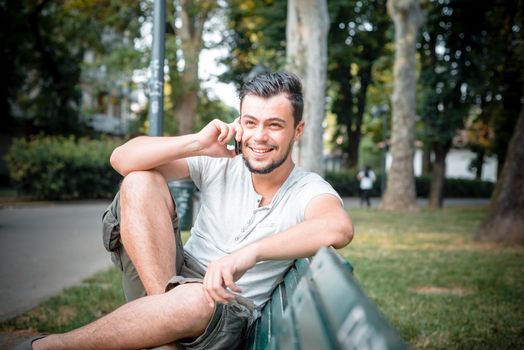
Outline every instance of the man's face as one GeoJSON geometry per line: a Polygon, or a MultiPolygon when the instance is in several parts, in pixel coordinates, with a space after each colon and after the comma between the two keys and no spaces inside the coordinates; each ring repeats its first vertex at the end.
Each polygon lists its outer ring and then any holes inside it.
{"type": "Polygon", "coordinates": [[[296,128],[294,122],[291,103],[283,93],[270,98],[264,98],[252,95],[248,95],[244,97],[241,109],[241,117],[240,121],[243,129],[242,144],[242,151],[245,162],[250,171],[257,174],[265,174],[269,173],[283,165],[292,165],[291,152],[294,142],[298,139],[302,132],[303,128],[302,120],[296,128]]]}

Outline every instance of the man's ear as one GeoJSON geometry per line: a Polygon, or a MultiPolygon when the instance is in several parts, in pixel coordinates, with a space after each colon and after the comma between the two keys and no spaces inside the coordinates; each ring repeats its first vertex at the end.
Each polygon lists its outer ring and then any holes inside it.
{"type": "Polygon", "coordinates": [[[303,120],[301,120],[295,129],[295,132],[294,141],[297,142],[302,134],[304,129],[305,123],[303,120]]]}

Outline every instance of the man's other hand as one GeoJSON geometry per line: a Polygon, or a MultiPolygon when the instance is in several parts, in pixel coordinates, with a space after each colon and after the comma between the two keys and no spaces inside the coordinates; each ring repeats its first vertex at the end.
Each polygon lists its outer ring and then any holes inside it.
{"type": "Polygon", "coordinates": [[[203,281],[204,293],[210,304],[214,306],[216,302],[225,304],[229,301],[235,299],[233,292],[240,294],[241,290],[235,283],[245,272],[256,264],[256,256],[248,249],[244,248],[222,258],[210,263],[203,281]]]}

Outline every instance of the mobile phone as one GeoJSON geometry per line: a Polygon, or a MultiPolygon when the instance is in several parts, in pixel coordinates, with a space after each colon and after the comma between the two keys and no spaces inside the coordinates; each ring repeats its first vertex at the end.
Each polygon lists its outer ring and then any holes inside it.
{"type": "Polygon", "coordinates": [[[242,151],[241,142],[237,142],[236,138],[234,141],[235,150],[235,154],[238,155],[242,153],[242,151]]]}

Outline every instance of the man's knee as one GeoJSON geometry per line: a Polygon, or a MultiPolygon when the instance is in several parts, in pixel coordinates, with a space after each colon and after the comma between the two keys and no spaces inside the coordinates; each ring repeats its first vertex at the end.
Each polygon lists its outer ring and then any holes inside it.
{"type": "Polygon", "coordinates": [[[150,170],[146,171],[135,171],[128,174],[123,180],[121,186],[121,192],[128,192],[135,193],[148,190],[156,187],[157,186],[166,186],[166,182],[164,178],[158,171],[154,170],[150,170]]]}
{"type": "Polygon", "coordinates": [[[144,204],[161,199],[165,201],[166,204],[171,211],[174,209],[170,192],[165,178],[156,170],[149,170],[147,171],[135,171],[128,174],[122,182],[120,189],[121,196],[120,201],[120,206],[130,205],[133,203],[140,204],[140,203],[144,204]]]}
{"type": "Polygon", "coordinates": [[[184,320],[184,323],[189,336],[196,337],[202,334],[208,325],[216,308],[210,306],[204,295],[203,288],[201,283],[187,283],[177,286],[165,294],[169,297],[172,304],[173,317],[184,320]]]}

